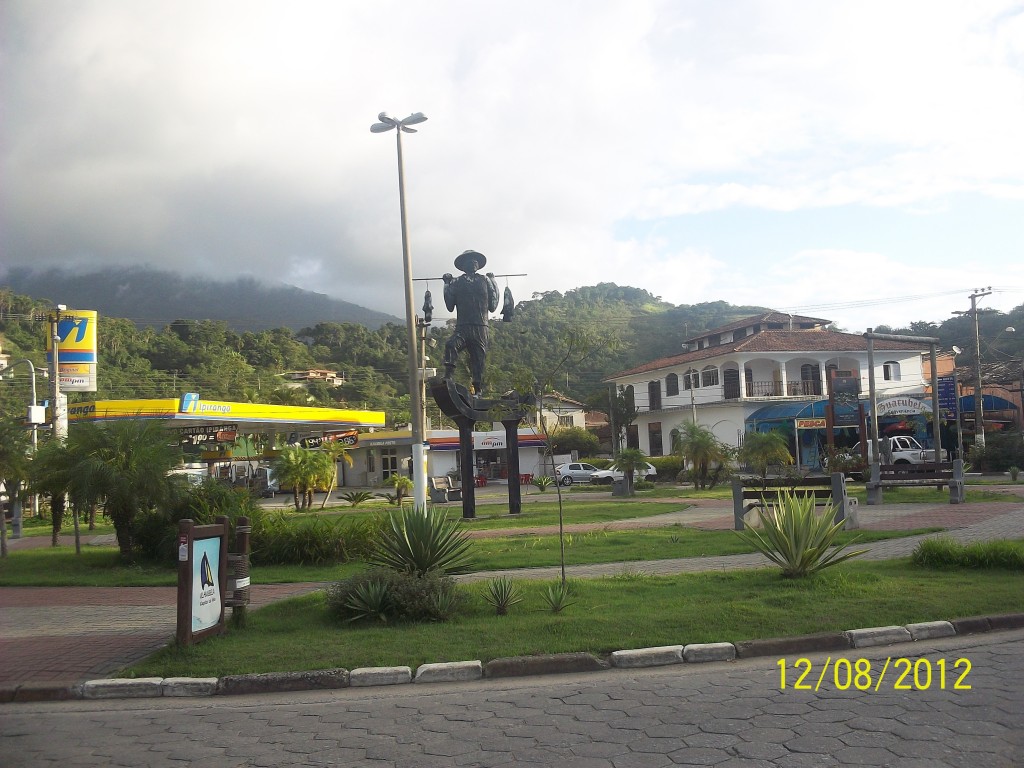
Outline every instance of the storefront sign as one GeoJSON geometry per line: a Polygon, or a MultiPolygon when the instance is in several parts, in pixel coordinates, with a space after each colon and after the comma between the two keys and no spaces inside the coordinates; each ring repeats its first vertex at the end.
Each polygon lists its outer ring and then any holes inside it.
{"type": "Polygon", "coordinates": [[[832,407],[833,425],[837,427],[855,426],[859,424],[859,412],[858,405],[859,401],[860,383],[859,377],[847,376],[832,376],[829,380],[829,395],[832,407]]]}
{"type": "Polygon", "coordinates": [[[943,418],[950,419],[956,419],[958,411],[958,399],[956,389],[956,379],[952,376],[943,376],[938,378],[938,393],[939,405],[943,418]]]}
{"type": "Polygon", "coordinates": [[[179,428],[175,431],[179,434],[179,442],[183,445],[199,445],[214,442],[234,442],[237,436],[238,424],[222,424],[218,425],[203,425],[179,428]]]}
{"type": "Polygon", "coordinates": [[[347,448],[355,448],[359,443],[359,434],[357,430],[349,430],[341,432],[329,432],[325,433],[321,436],[316,436],[305,438],[300,441],[300,445],[306,448],[316,448],[326,443],[333,442],[344,446],[347,448]]]}
{"type": "Polygon", "coordinates": [[[908,396],[899,396],[878,401],[877,406],[877,413],[878,417],[902,415],[911,415],[932,413],[932,408],[930,403],[920,399],[908,396]]]}
{"type": "Polygon", "coordinates": [[[827,425],[825,418],[805,418],[796,420],[796,429],[825,429],[827,425]]]}

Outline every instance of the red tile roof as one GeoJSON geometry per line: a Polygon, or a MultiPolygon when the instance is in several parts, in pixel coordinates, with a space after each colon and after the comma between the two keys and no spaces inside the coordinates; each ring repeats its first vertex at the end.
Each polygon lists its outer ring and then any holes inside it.
{"type": "Polygon", "coordinates": [[[773,323],[783,323],[788,327],[791,321],[794,326],[806,323],[811,323],[821,326],[830,325],[832,321],[827,319],[769,311],[761,315],[752,316],[718,327],[704,331],[699,334],[684,340],[686,342],[699,340],[710,336],[760,324],[773,323]]]}
{"type": "MultiPolygon", "coordinates": [[[[862,335],[820,330],[788,331],[773,330],[759,332],[736,341],[659,359],[615,374],[604,380],[609,381],[622,377],[686,364],[737,353],[741,353],[862,352],[867,350],[867,341],[862,335]]],[[[875,350],[886,350],[925,351],[924,347],[913,343],[875,340],[874,345],[875,350]]]]}

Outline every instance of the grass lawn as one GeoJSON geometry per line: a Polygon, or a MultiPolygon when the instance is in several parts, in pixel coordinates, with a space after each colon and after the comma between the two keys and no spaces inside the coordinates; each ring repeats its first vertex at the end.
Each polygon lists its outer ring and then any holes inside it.
{"type": "MultiPolygon", "coordinates": [[[[597,523],[664,514],[685,509],[690,505],[681,497],[678,504],[655,501],[646,504],[644,496],[639,495],[633,499],[594,498],[583,495],[563,499],[563,518],[565,523],[597,523]]],[[[553,496],[542,501],[524,503],[520,515],[509,515],[508,505],[499,503],[477,504],[475,518],[463,521],[469,530],[477,530],[558,525],[558,502],[553,496]]],[[[322,517],[330,519],[345,517],[355,519],[388,513],[396,507],[366,509],[361,506],[356,508],[328,508],[324,511],[300,512],[290,511],[286,513],[290,519],[298,521],[322,517]]],[[[448,518],[463,520],[461,506],[453,505],[447,508],[448,518]]]]}
{"type": "MultiPolygon", "coordinates": [[[[0,563],[0,586],[175,586],[178,574],[174,568],[151,565],[121,566],[116,547],[84,546],[81,555],[76,555],[72,546],[14,551],[0,563]]],[[[603,530],[565,536],[567,563],[579,565],[606,562],[637,561],[745,553],[754,551],[730,531],[706,531],[676,526],[662,528],[612,531],[603,530]]],[[[551,536],[518,536],[473,540],[476,571],[559,565],[559,537],[551,536]]],[[[362,562],[327,566],[274,565],[252,567],[253,582],[259,584],[332,581],[341,579],[363,568],[362,562]]],[[[866,542],[936,531],[942,529],[932,528],[913,531],[864,531],[840,534],[839,543],[844,543],[860,533],[859,541],[866,542]]]]}
{"type": "Polygon", "coordinates": [[[541,600],[542,582],[521,582],[525,600],[501,618],[480,598],[481,584],[464,585],[470,599],[463,615],[451,622],[403,625],[343,623],[329,616],[323,593],[316,593],[250,612],[249,626],[186,649],[168,648],[122,673],[137,676],[212,676],[275,671],[403,665],[414,667],[426,662],[457,661],[543,653],[583,651],[604,655],[614,650],[701,642],[736,641],[1024,610],[1024,574],[994,571],[934,570],[914,567],[906,559],[883,562],[849,562],[802,581],[782,579],[777,569],[655,577],[632,574],[575,583],[577,602],[558,615],[548,611],[541,600]]]}
{"type": "MultiPolygon", "coordinates": [[[[744,543],[733,531],[709,531],[674,525],[661,528],[622,530],[605,530],[565,534],[566,563],[579,565],[612,562],[623,562],[713,556],[755,552],[753,548],[744,543]]],[[[554,566],[560,564],[558,536],[519,536],[474,540],[472,549],[476,570],[499,570],[530,567],[554,566]]],[[[939,531],[941,527],[908,531],[868,531],[842,532],[837,538],[837,544],[843,544],[854,538],[863,543],[939,531]]]]}

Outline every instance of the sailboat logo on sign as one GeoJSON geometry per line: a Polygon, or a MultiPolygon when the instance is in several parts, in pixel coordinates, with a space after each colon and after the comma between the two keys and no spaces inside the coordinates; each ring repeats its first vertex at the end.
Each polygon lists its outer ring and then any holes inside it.
{"type": "Polygon", "coordinates": [[[202,559],[200,569],[200,585],[201,589],[215,586],[212,570],[207,554],[204,552],[202,559]]]}

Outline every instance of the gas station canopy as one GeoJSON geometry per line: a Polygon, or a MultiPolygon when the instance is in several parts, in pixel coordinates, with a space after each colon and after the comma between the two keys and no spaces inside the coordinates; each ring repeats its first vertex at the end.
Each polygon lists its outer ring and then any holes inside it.
{"type": "Polygon", "coordinates": [[[374,411],[202,400],[197,393],[187,393],[180,398],[124,400],[111,400],[75,403],[68,406],[68,419],[70,423],[101,422],[129,419],[156,419],[168,421],[167,427],[197,427],[226,423],[237,424],[239,432],[318,431],[370,427],[379,428],[385,425],[385,412],[374,411]]]}

